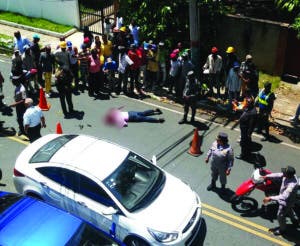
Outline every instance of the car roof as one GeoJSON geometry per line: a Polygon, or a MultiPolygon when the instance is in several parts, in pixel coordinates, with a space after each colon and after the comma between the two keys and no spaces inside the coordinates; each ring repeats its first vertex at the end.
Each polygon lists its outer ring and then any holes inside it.
{"type": "MultiPolygon", "coordinates": [[[[83,170],[97,177],[98,179],[103,180],[109,175],[121,164],[128,154],[129,150],[118,145],[110,142],[109,141],[86,135],[79,135],[68,142],[55,153],[50,160],[50,163],[58,163],[62,165],[67,165],[71,167],[83,170]]],[[[41,143],[44,144],[61,135],[55,134],[51,134],[52,136],[46,136],[47,141],[42,140],[41,143]]]]}
{"type": "MultiPolygon", "coordinates": [[[[83,222],[78,218],[59,209],[45,203],[29,197],[23,197],[4,211],[1,215],[0,220],[0,245],[37,245],[41,246],[60,245],[65,245],[74,234],[83,222]]],[[[10,193],[0,192],[0,198],[10,193]]]]}

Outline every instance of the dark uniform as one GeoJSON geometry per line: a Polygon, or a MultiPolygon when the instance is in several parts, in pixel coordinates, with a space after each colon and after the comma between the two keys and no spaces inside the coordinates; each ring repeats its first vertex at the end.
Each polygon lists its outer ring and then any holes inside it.
{"type": "Polygon", "coordinates": [[[187,121],[187,117],[189,109],[190,106],[192,110],[191,122],[194,122],[195,120],[196,109],[197,105],[197,101],[198,95],[200,91],[200,82],[196,79],[193,71],[189,71],[187,74],[185,86],[183,93],[184,105],[184,115],[183,119],[178,122],[180,124],[186,123],[187,121]]]}
{"type": "Polygon", "coordinates": [[[257,103],[259,108],[258,120],[257,125],[257,133],[262,133],[262,130],[265,130],[265,136],[262,140],[262,141],[266,141],[270,138],[269,131],[269,117],[273,108],[274,101],[276,98],[273,92],[271,92],[271,85],[273,85],[269,82],[264,83],[264,89],[261,90],[259,94],[257,99],[257,103]]]}
{"type": "Polygon", "coordinates": [[[257,111],[255,107],[254,106],[254,102],[252,98],[247,98],[247,105],[244,110],[239,120],[240,125],[241,139],[240,143],[241,149],[241,155],[235,157],[239,159],[244,159],[248,157],[251,153],[251,145],[252,141],[251,136],[253,132],[256,123],[257,117],[257,111]]]}
{"type": "Polygon", "coordinates": [[[69,115],[69,113],[72,113],[74,112],[73,108],[72,97],[72,85],[73,77],[69,69],[65,67],[62,70],[56,74],[56,86],[59,93],[59,96],[62,109],[63,113],[65,117],[69,115]],[[66,106],[66,102],[67,102],[69,110],[69,112],[67,110],[66,106]]]}

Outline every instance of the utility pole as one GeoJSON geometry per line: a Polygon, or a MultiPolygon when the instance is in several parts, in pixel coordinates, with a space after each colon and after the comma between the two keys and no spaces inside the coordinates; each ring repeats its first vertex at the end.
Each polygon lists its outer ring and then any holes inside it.
{"type": "Polygon", "coordinates": [[[192,62],[195,66],[195,73],[198,78],[199,78],[200,66],[200,13],[199,9],[197,5],[197,0],[190,0],[189,3],[189,14],[190,34],[190,38],[191,56],[192,62]]]}

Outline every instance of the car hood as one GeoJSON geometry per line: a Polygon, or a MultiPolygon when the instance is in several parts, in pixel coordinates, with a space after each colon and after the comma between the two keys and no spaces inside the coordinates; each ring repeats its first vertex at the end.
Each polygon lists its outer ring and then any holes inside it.
{"type": "Polygon", "coordinates": [[[133,213],[131,215],[144,222],[145,226],[152,228],[150,229],[160,230],[166,232],[177,231],[181,231],[187,224],[199,206],[198,202],[196,198],[196,193],[192,191],[190,187],[184,183],[179,179],[169,174],[166,174],[166,180],[165,185],[158,197],[151,203],[147,207],[133,213]]]}

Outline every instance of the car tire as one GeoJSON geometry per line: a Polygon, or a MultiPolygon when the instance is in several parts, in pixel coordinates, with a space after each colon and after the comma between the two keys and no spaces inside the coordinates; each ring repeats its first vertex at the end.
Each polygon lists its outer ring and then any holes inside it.
{"type": "Polygon", "coordinates": [[[151,245],[142,239],[137,237],[130,237],[125,240],[125,244],[128,246],[149,246],[151,245]]]}

